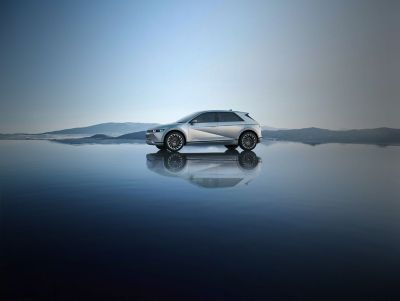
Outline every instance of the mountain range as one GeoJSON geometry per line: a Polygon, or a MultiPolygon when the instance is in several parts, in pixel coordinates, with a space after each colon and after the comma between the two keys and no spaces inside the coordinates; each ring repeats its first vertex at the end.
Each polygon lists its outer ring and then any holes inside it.
{"type": "Polygon", "coordinates": [[[84,134],[89,135],[102,134],[110,136],[117,136],[146,130],[159,124],[155,123],[142,123],[126,122],[122,123],[110,122],[107,123],[103,123],[84,127],[80,127],[65,129],[43,133],[47,135],[80,135],[84,134]]]}
{"type": "MultiPolygon", "coordinates": [[[[331,130],[312,127],[299,129],[279,129],[263,126],[262,129],[263,137],[263,141],[290,141],[306,143],[311,145],[326,143],[355,143],[385,145],[400,145],[400,129],[386,128],[387,127],[368,129],[342,130],[331,130]]],[[[106,123],[98,124],[86,127],[73,128],[36,134],[0,134],[0,139],[17,140],[26,140],[31,139],[36,140],[43,139],[72,144],[95,143],[120,143],[134,141],[139,142],[145,140],[145,132],[147,129],[157,125],[156,123],[139,123],[128,122],[124,123],[106,123]]]]}

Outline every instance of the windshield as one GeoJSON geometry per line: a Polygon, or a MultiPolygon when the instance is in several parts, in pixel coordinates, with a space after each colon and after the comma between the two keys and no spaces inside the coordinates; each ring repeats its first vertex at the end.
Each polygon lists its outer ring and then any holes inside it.
{"type": "Polygon", "coordinates": [[[195,117],[200,113],[198,112],[194,112],[196,113],[193,113],[182,118],[175,122],[180,123],[185,123],[189,121],[195,117]]]}

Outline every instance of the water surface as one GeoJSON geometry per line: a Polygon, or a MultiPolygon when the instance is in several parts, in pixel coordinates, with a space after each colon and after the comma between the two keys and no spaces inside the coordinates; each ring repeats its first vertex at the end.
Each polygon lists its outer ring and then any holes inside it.
{"type": "Polygon", "coordinates": [[[312,146],[296,143],[261,144],[251,153],[226,152],[220,147],[185,147],[180,154],[157,153],[157,149],[143,144],[85,145],[74,146],[45,141],[0,141],[1,239],[2,300],[82,300],[91,298],[125,300],[226,300],[307,299],[311,298],[363,300],[399,296],[400,244],[400,147],[331,144],[312,146]]]}

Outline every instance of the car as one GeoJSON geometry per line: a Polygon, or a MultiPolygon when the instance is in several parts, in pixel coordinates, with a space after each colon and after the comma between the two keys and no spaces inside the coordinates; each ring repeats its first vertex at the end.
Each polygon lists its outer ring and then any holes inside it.
{"type": "Polygon", "coordinates": [[[255,148],[262,138],[261,128],[260,124],[256,121],[246,112],[227,110],[211,110],[193,113],[176,121],[177,122],[157,126],[146,131],[146,143],[150,145],[154,145],[161,150],[164,149],[174,152],[179,151],[184,145],[207,144],[221,144],[232,150],[239,146],[244,150],[248,151],[255,148]]]}
{"type": "Polygon", "coordinates": [[[181,178],[197,186],[204,188],[225,188],[243,185],[247,185],[259,175],[261,170],[262,160],[252,151],[243,151],[240,153],[236,150],[227,150],[222,153],[190,153],[170,152],[166,150],[161,150],[156,153],[150,153],[146,155],[147,161],[147,168],[163,176],[170,177],[181,178]]]}

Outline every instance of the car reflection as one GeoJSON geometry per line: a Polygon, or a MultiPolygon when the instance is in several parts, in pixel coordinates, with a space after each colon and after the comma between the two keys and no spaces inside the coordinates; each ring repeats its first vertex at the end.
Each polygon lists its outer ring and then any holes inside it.
{"type": "Polygon", "coordinates": [[[146,154],[147,162],[147,167],[151,170],[161,175],[171,177],[178,177],[186,180],[195,185],[206,188],[223,188],[232,187],[240,185],[246,185],[259,175],[261,168],[261,160],[253,151],[245,151],[241,152],[228,150],[224,153],[185,153],[162,151],[155,153],[146,154]]]}

